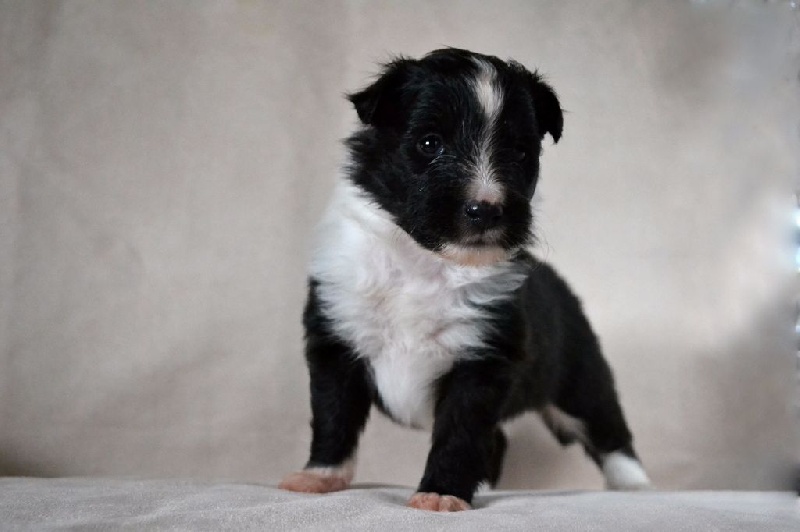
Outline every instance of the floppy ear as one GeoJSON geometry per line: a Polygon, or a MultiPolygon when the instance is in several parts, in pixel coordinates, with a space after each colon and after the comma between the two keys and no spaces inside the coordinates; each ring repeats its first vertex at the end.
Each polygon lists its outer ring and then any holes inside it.
{"type": "Polygon", "coordinates": [[[398,58],[385,65],[383,72],[375,82],[361,91],[347,95],[348,100],[353,104],[362,123],[376,127],[387,126],[398,126],[403,123],[410,96],[410,92],[407,87],[411,74],[412,67],[415,61],[403,58],[398,58]]]}
{"type": "Polygon", "coordinates": [[[528,73],[529,79],[529,85],[533,101],[534,108],[536,115],[540,131],[542,138],[546,132],[550,134],[554,142],[558,142],[561,137],[563,128],[563,115],[558,98],[552,88],[546,83],[545,83],[537,71],[533,73],[528,73]]]}

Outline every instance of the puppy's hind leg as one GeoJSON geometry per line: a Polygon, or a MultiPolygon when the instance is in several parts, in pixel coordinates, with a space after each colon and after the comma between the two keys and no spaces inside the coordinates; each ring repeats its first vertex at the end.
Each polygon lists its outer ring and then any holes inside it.
{"type": "Polygon", "coordinates": [[[629,447],[616,450],[602,456],[601,461],[601,466],[606,482],[608,489],[631,491],[647,490],[652,489],[652,485],[632,447],[629,447]]]}
{"type": "Polygon", "coordinates": [[[547,405],[540,412],[545,424],[562,446],[567,446],[579,441],[587,453],[600,468],[605,478],[607,488],[615,490],[641,490],[650,488],[650,482],[630,443],[625,444],[611,451],[600,451],[590,437],[589,432],[584,422],[566,413],[554,405],[547,405]]]}
{"type": "Polygon", "coordinates": [[[583,353],[580,363],[565,380],[570,385],[564,386],[551,405],[546,406],[541,412],[545,422],[562,445],[567,445],[575,440],[580,441],[586,452],[602,471],[608,489],[619,490],[642,490],[651,488],[651,483],[637,456],[633,446],[633,437],[628,427],[616,393],[612,373],[597,348],[583,353]]]}

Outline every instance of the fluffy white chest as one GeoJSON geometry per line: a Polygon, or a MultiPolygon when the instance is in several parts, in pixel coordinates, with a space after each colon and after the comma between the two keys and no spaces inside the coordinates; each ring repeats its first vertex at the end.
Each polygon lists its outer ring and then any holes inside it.
{"type": "Polygon", "coordinates": [[[480,307],[509,296],[525,278],[510,262],[483,268],[459,266],[423,249],[389,220],[381,211],[358,196],[356,191],[347,188],[339,194],[321,228],[320,241],[312,262],[311,275],[319,281],[319,296],[337,334],[349,342],[359,356],[367,359],[382,402],[396,420],[407,425],[426,428],[432,426],[434,383],[460,359],[471,355],[471,349],[482,345],[487,329],[485,312],[480,307]]]}
{"type": "MultiPolygon", "coordinates": [[[[351,341],[360,356],[367,358],[378,390],[384,405],[400,423],[428,428],[432,421],[433,386],[436,380],[451,368],[456,359],[467,355],[467,348],[480,346],[482,331],[477,310],[467,307],[459,291],[448,283],[449,279],[439,271],[431,277],[423,276],[417,271],[405,271],[388,262],[377,269],[375,264],[368,261],[354,266],[345,280],[337,288],[338,294],[327,301],[338,331],[351,341]]],[[[387,260],[384,249],[371,248],[370,257],[387,260]]]]}

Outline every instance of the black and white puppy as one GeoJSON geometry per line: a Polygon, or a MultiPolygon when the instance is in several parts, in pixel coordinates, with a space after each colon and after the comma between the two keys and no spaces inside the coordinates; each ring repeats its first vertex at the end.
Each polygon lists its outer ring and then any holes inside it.
{"type": "Polygon", "coordinates": [[[558,275],[524,248],[533,241],[531,201],[537,183],[542,139],[548,133],[557,142],[562,135],[562,110],[553,89],[519,64],[459,49],[441,49],[416,60],[401,58],[391,61],[373,84],[349,97],[363,126],[347,140],[351,161],[321,227],[310,270],[309,292],[304,317],[313,419],[310,459],[304,470],[287,476],[280,486],[293,491],[328,492],[346,488],[352,480],[357,442],[372,404],[401,425],[432,430],[432,445],[418,490],[409,506],[439,511],[467,509],[480,482],[497,482],[507,442],[499,424],[526,411],[537,411],[563,445],[578,440],[601,469],[610,489],[642,489],[650,483],[636,456],[608,366],[578,300],[558,275]]]}

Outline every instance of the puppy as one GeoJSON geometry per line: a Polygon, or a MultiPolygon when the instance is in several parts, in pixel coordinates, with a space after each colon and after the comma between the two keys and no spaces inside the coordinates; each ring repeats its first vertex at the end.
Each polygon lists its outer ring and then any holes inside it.
{"type": "Polygon", "coordinates": [[[408,506],[447,512],[468,509],[479,483],[498,481],[507,442],[499,424],[526,411],[538,412],[563,446],[577,440],[603,472],[608,488],[645,489],[650,483],[637,458],[609,368],[578,300],[551,267],[532,256],[525,247],[533,241],[531,202],[537,183],[542,139],[547,133],[557,142],[562,135],[563,113],[553,89],[518,63],[450,47],[432,52],[418,60],[399,58],[389,63],[375,83],[349,96],[362,125],[346,142],[351,159],[322,225],[311,264],[308,297],[304,315],[307,361],[310,377],[313,434],[309,460],[304,470],[285,477],[280,486],[287,490],[320,493],[346,489],[353,477],[356,446],[372,404],[399,424],[432,431],[432,444],[421,482],[408,506]]]}

